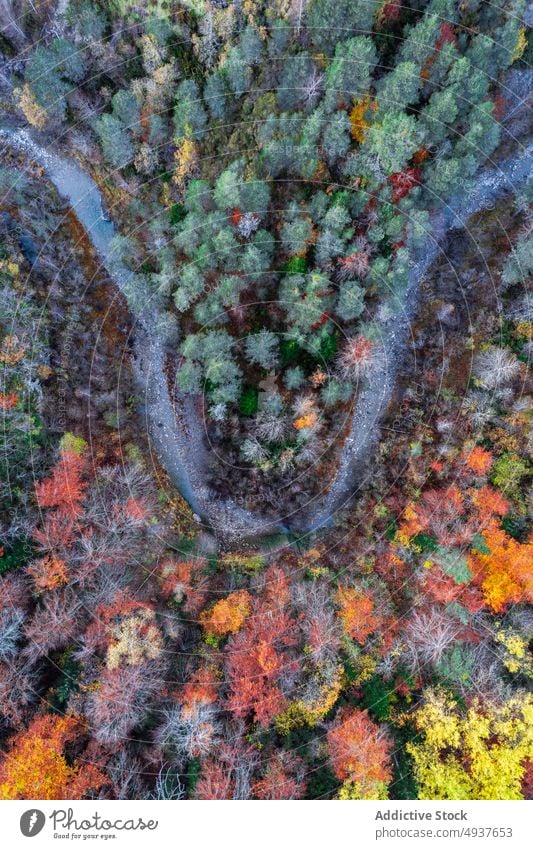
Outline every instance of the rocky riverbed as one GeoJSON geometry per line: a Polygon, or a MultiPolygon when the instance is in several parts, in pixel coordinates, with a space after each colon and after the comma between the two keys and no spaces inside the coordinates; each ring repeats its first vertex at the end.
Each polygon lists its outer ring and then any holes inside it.
{"type": "Polygon", "coordinates": [[[142,276],[134,273],[116,258],[113,245],[116,229],[104,212],[100,192],[94,181],[70,158],[50,151],[37,135],[24,128],[2,130],[4,140],[39,164],[85,230],[104,268],[126,299],[131,313],[134,344],[134,369],[141,409],[152,444],[172,482],[191,505],[199,521],[210,527],[226,544],[288,532],[305,533],[330,524],[338,510],[342,509],[365,480],[365,471],[379,435],[380,423],[391,401],[397,373],[407,347],[410,325],[416,313],[420,284],[443,249],[449,230],[466,227],[472,214],[494,205],[497,198],[523,184],[531,173],[531,146],[526,147],[517,140],[527,129],[525,94],[529,87],[531,73],[515,73],[506,79],[507,121],[502,148],[506,158],[483,171],[477,180],[475,190],[466,196],[457,194],[432,221],[433,229],[412,263],[408,284],[401,302],[385,303],[381,310],[381,347],[383,354],[374,364],[356,401],[349,433],[341,449],[338,471],[332,485],[295,511],[285,504],[276,518],[268,518],[247,510],[230,497],[222,498],[214,494],[208,484],[209,453],[205,436],[205,426],[192,399],[178,395],[169,386],[167,368],[168,317],[160,313],[142,276]]]}

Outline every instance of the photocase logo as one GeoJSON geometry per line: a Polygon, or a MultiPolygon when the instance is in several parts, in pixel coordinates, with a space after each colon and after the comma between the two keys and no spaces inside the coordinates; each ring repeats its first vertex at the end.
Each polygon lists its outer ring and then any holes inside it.
{"type": "Polygon", "coordinates": [[[46,818],[44,813],[37,809],[30,809],[22,814],[20,821],[20,828],[23,835],[27,837],[33,837],[40,833],[45,824],[46,818]]]}

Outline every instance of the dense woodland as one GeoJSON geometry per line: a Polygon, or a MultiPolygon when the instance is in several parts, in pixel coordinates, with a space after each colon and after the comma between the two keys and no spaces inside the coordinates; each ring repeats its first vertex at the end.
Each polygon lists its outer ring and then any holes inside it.
{"type": "MultiPolygon", "coordinates": [[[[5,145],[0,158],[0,799],[523,799],[533,794],[531,618],[531,314],[528,287],[533,267],[528,187],[506,195],[451,236],[423,285],[396,391],[356,498],[322,531],[236,547],[220,544],[174,489],[152,450],[131,368],[131,306],[115,288],[74,215],[35,162],[5,145]]],[[[523,2],[336,0],[193,0],[141,3],[117,0],[29,3],[0,1],[0,124],[31,127],[42,141],[74,157],[98,184],[116,228],[116,257],[148,286],[168,353],[168,379],[177,394],[191,396],[201,412],[213,457],[209,484],[221,494],[230,491],[250,510],[303,504],[333,478],[351,412],[373,365],[383,357],[381,323],[403,304],[411,268],[447,203],[472,191],[481,172],[527,144],[524,119],[505,125],[510,99],[505,74],[528,69],[532,46],[523,2]]]]}

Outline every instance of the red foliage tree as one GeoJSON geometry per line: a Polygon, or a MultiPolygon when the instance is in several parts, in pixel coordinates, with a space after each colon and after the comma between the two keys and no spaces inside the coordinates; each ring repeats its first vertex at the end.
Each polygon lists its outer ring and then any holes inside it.
{"type": "Polygon", "coordinates": [[[203,558],[187,561],[176,561],[169,559],[162,561],[159,566],[158,572],[161,582],[161,590],[164,597],[168,599],[172,598],[179,603],[183,602],[184,611],[193,615],[197,615],[205,604],[208,590],[208,582],[204,573],[206,562],[203,558]]]}
{"type": "Polygon", "coordinates": [[[400,0],[387,0],[378,12],[378,20],[381,25],[385,25],[394,23],[400,18],[402,7],[400,0]]]}
{"type": "Polygon", "coordinates": [[[354,711],[341,713],[339,720],[329,731],[327,735],[330,759],[336,776],[342,781],[347,779],[368,786],[378,783],[388,783],[392,776],[389,761],[391,743],[382,730],[369,719],[367,711],[352,710],[354,711]]]}
{"type": "Polygon", "coordinates": [[[413,536],[423,531],[434,535],[442,546],[460,545],[469,542],[476,531],[473,521],[465,521],[465,499],[457,485],[452,484],[441,489],[429,489],[423,493],[420,503],[415,506],[409,505],[405,512],[406,518],[401,527],[409,536],[413,536]]]}
{"type": "Polygon", "coordinates": [[[186,684],[182,687],[179,694],[179,698],[183,703],[185,707],[191,707],[197,704],[211,704],[216,702],[221,680],[217,676],[215,666],[206,664],[201,665],[190,677],[186,684]]]}
{"type": "Polygon", "coordinates": [[[290,752],[281,750],[274,753],[267,763],[263,777],[255,782],[252,786],[252,793],[257,799],[276,800],[301,799],[305,794],[305,784],[303,780],[304,764],[302,759],[290,752]]]}
{"type": "Polygon", "coordinates": [[[463,584],[458,584],[452,576],[445,574],[441,568],[434,563],[424,576],[422,584],[424,591],[433,599],[442,604],[447,604],[455,601],[459,602],[471,613],[477,613],[484,607],[485,603],[482,595],[478,588],[463,584]]]}
{"type": "Polygon", "coordinates": [[[285,705],[285,698],[280,687],[280,680],[295,666],[286,650],[296,642],[295,624],[285,608],[289,597],[288,582],[282,570],[273,566],[266,572],[266,587],[262,598],[256,601],[252,615],[248,618],[242,630],[228,641],[226,666],[230,687],[228,707],[238,718],[244,718],[252,714],[255,721],[265,726],[285,705]]]}
{"type": "Polygon", "coordinates": [[[87,482],[82,479],[87,465],[84,456],[71,450],[64,450],[49,477],[34,486],[38,504],[40,508],[56,508],[58,515],[74,519],[80,516],[82,512],[81,503],[84,497],[87,486],[87,482]]]}
{"type": "Polygon", "coordinates": [[[525,764],[525,769],[524,776],[522,780],[522,793],[525,800],[533,800],[533,760],[527,760],[525,764]]]}
{"type": "Polygon", "coordinates": [[[403,171],[390,175],[388,179],[392,187],[392,202],[396,203],[408,194],[413,187],[420,184],[421,178],[421,173],[419,169],[415,168],[408,168],[403,171]]]}
{"type": "Polygon", "coordinates": [[[235,784],[230,772],[225,764],[221,763],[217,758],[208,758],[202,764],[202,772],[197,784],[195,794],[197,799],[204,800],[227,800],[233,798],[235,784]]]}

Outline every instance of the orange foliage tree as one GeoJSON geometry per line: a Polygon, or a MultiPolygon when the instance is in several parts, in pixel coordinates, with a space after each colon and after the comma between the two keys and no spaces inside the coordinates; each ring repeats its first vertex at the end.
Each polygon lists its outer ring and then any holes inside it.
{"type": "Polygon", "coordinates": [[[465,458],[466,465],[478,476],[485,476],[491,468],[493,461],[493,455],[482,447],[480,446],[475,446],[468,454],[465,458]]]}
{"type": "Polygon", "coordinates": [[[181,687],[178,695],[179,700],[183,702],[184,707],[191,709],[197,705],[207,705],[216,702],[220,685],[220,681],[217,675],[216,667],[209,665],[207,661],[199,667],[195,672],[191,674],[186,683],[181,687]]]}
{"type": "Polygon", "coordinates": [[[477,489],[470,489],[468,493],[474,506],[475,506],[479,514],[480,522],[485,522],[489,516],[503,516],[510,510],[510,505],[507,499],[497,490],[489,485],[485,485],[477,489]]]}
{"type": "Polygon", "coordinates": [[[494,612],[501,613],[508,605],[524,601],[533,601],[533,581],[531,573],[531,564],[533,560],[533,544],[529,542],[522,544],[507,534],[493,518],[483,533],[483,538],[486,544],[487,552],[476,551],[469,556],[469,565],[474,576],[474,582],[480,587],[487,604],[494,612]]]}
{"type": "Polygon", "coordinates": [[[239,718],[244,718],[252,713],[255,721],[266,726],[275,715],[284,709],[286,702],[280,684],[283,675],[290,673],[293,665],[286,650],[296,642],[295,626],[286,609],[289,596],[287,577],[282,570],[273,566],[266,573],[266,589],[262,597],[256,601],[253,612],[248,618],[243,629],[232,637],[227,647],[228,656],[226,666],[230,687],[228,707],[239,718]]]}
{"type": "Polygon", "coordinates": [[[40,591],[51,590],[68,583],[69,579],[68,568],[62,559],[54,556],[47,556],[34,562],[28,569],[28,574],[33,578],[36,588],[40,591]]]}
{"type": "Polygon", "coordinates": [[[219,600],[209,611],[204,611],[200,617],[200,622],[209,634],[219,637],[225,636],[230,633],[234,634],[238,632],[251,612],[251,596],[245,589],[231,593],[227,598],[219,600]]]}
{"type": "Polygon", "coordinates": [[[340,587],[337,592],[336,599],[340,609],[339,615],[344,629],[347,634],[362,645],[370,634],[377,630],[382,623],[382,618],[376,615],[374,603],[370,595],[352,587],[340,587]]]}
{"type": "Polygon", "coordinates": [[[371,721],[367,711],[352,710],[354,711],[341,713],[340,721],[330,729],[327,736],[330,759],[336,776],[342,781],[348,781],[358,785],[360,796],[369,798],[391,780],[392,775],[389,763],[391,743],[379,727],[371,721]]]}
{"type": "Polygon", "coordinates": [[[96,791],[109,780],[94,764],[89,763],[81,765],[77,760],[70,764],[63,753],[65,745],[75,739],[83,729],[79,720],[71,716],[44,715],[33,719],[28,729],[20,732],[10,741],[9,748],[0,766],[0,799],[81,799],[90,791],[96,791]]]}

